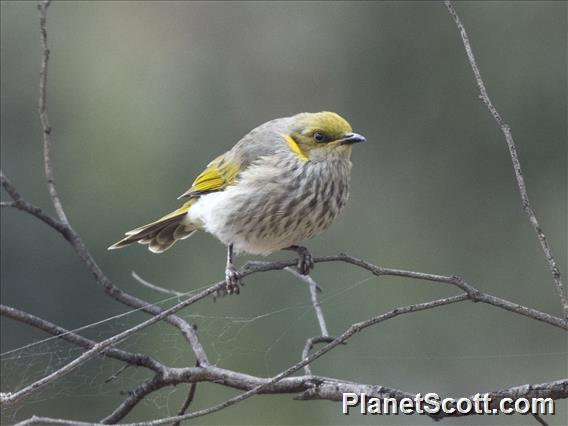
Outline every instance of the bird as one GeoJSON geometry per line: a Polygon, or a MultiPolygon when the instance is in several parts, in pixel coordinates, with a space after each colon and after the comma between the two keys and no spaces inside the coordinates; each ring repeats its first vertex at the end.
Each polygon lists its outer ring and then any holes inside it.
{"type": "Polygon", "coordinates": [[[309,274],[314,265],[313,258],[307,248],[299,244],[325,231],[332,223],[348,202],[352,163],[350,159],[353,145],[365,141],[365,137],[354,132],[348,121],[335,112],[323,111],[312,113],[306,112],[269,121],[255,128],[239,140],[232,148],[209,163],[203,172],[196,177],[190,188],[177,198],[185,200],[181,207],[150,223],[127,232],[125,237],[108,248],[114,250],[136,243],[145,244],[152,253],[161,253],[172,247],[177,241],[186,239],[201,229],[213,235],[227,247],[225,274],[225,289],[227,294],[239,294],[240,276],[234,264],[234,255],[243,252],[255,255],[266,255],[281,250],[294,250],[298,257],[297,270],[304,275],[309,274]]]}

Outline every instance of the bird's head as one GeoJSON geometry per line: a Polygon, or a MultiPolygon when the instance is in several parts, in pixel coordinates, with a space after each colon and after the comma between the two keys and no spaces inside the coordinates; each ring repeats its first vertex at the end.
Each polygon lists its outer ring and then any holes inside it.
{"type": "Polygon", "coordinates": [[[353,144],[366,141],[364,137],[356,133],[353,133],[351,125],[343,118],[336,113],[324,111],[315,113],[302,113],[291,117],[292,122],[291,124],[290,133],[284,136],[293,151],[309,160],[318,161],[340,156],[341,157],[349,158],[353,144]]]}

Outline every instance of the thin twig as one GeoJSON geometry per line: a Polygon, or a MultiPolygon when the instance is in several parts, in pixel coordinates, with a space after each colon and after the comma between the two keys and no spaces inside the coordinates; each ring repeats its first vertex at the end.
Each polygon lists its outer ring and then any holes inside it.
{"type": "Polygon", "coordinates": [[[115,380],[126,370],[130,367],[130,364],[125,364],[114,373],[106,379],[104,381],[105,384],[109,383],[114,380],[115,380]]]}
{"type": "MultiPolygon", "coordinates": [[[[447,276],[399,269],[382,267],[370,263],[352,256],[343,253],[335,256],[331,256],[317,257],[313,259],[314,263],[320,263],[341,261],[361,268],[367,270],[377,276],[393,276],[449,284],[458,288],[466,292],[472,301],[484,303],[558,327],[568,331],[568,320],[556,317],[556,316],[503,299],[481,291],[467,283],[464,279],[458,276],[447,276]]],[[[298,260],[286,260],[288,261],[265,262],[250,261],[244,265],[239,273],[246,275],[254,273],[285,269],[296,264],[298,260]]]]}
{"type": "Polygon", "coordinates": [[[468,293],[472,301],[484,303],[558,327],[568,331],[568,320],[556,317],[556,316],[503,299],[481,291],[469,284],[459,276],[446,276],[406,270],[380,267],[354,257],[344,254],[343,255],[314,258],[314,263],[325,262],[342,261],[365,269],[377,276],[395,276],[449,284],[455,286],[468,293]]]}
{"type": "MultiPolygon", "coordinates": [[[[353,324],[341,335],[311,355],[306,357],[294,365],[268,380],[264,379],[260,383],[250,387],[251,380],[255,377],[246,375],[246,379],[239,381],[240,386],[248,384],[250,390],[209,408],[186,414],[144,422],[134,423],[130,426],[152,426],[178,422],[214,413],[260,393],[265,393],[283,379],[322,356],[337,346],[343,343],[366,328],[402,315],[421,311],[468,300],[468,295],[464,293],[460,295],[407,306],[400,307],[362,322],[353,324]]],[[[109,416],[103,420],[103,423],[114,423],[127,415],[144,396],[173,382],[175,375],[186,377],[195,381],[200,375],[196,372],[197,368],[189,369],[180,374],[180,369],[171,368],[165,376],[156,376],[146,381],[129,394],[128,398],[109,416]]],[[[214,381],[239,388],[239,384],[230,382],[230,378],[226,377],[214,381]]],[[[206,372],[222,370],[212,366],[198,369],[206,372]]],[[[306,376],[310,378],[309,385],[311,389],[313,376],[306,376]]],[[[233,376],[239,373],[229,372],[233,376]]],[[[293,390],[297,393],[301,390],[293,390]]]]}
{"type": "MultiPolygon", "coordinates": [[[[341,255],[314,259],[315,262],[343,261],[364,268],[379,276],[386,275],[401,276],[451,284],[465,291],[464,294],[424,304],[413,305],[403,308],[401,312],[414,309],[421,310],[469,299],[495,305],[502,308],[568,330],[568,321],[483,293],[472,287],[462,279],[455,276],[449,277],[418,272],[380,267],[350,256],[343,254],[341,255]]],[[[169,309],[136,326],[99,343],[75,360],[48,376],[14,393],[3,394],[2,399],[3,403],[13,402],[29,394],[69,372],[108,347],[115,344],[132,334],[172,314],[221,289],[225,282],[219,282],[169,309]]],[[[239,272],[242,277],[261,271],[280,269],[293,265],[295,260],[284,262],[274,262],[270,264],[249,262],[242,267],[239,272]]],[[[315,353],[320,355],[343,342],[342,335],[338,338],[315,353]]],[[[301,361],[302,367],[315,359],[313,355],[301,361]]],[[[396,309],[396,315],[401,314],[396,309]]],[[[361,327],[356,324],[351,327],[361,327]]]]}
{"type": "Polygon", "coordinates": [[[542,425],[543,426],[548,426],[548,423],[539,415],[535,413],[532,413],[532,415],[538,423],[542,425]]]}
{"type": "Polygon", "coordinates": [[[58,379],[66,375],[97,355],[108,348],[121,342],[131,335],[143,329],[200,300],[212,294],[223,286],[225,282],[221,282],[216,285],[210,287],[194,295],[186,300],[135,326],[98,343],[75,359],[52,373],[15,392],[0,393],[0,405],[4,405],[13,403],[33,393],[58,379]]]}
{"type": "Polygon", "coordinates": [[[325,320],[318,297],[318,286],[317,284],[310,275],[305,275],[301,274],[296,270],[292,268],[288,267],[284,269],[289,272],[295,276],[308,284],[310,293],[311,301],[314,308],[319,325],[321,334],[321,336],[325,337],[329,336],[325,320]]]}
{"type": "MultiPolygon", "coordinates": [[[[415,399],[416,394],[384,386],[356,383],[338,379],[319,376],[310,376],[304,375],[284,378],[276,383],[266,387],[259,393],[266,394],[297,394],[295,400],[317,400],[340,401],[344,393],[365,394],[369,397],[384,398],[393,398],[399,401],[403,398],[415,399]]],[[[268,383],[270,379],[257,377],[231,371],[212,366],[182,369],[173,369],[169,378],[162,383],[159,388],[170,385],[185,383],[205,382],[218,383],[240,390],[249,390],[268,383]]],[[[489,409],[498,408],[499,402],[504,398],[510,398],[514,400],[521,398],[549,398],[556,400],[568,398],[568,378],[549,382],[516,386],[498,390],[479,393],[487,394],[491,402],[489,409]]],[[[33,417],[22,422],[17,425],[39,424],[82,425],[98,425],[102,423],[82,423],[69,420],[44,417],[33,417]]],[[[449,417],[468,416],[456,409],[454,412],[440,412],[428,416],[438,419],[449,417]]],[[[147,426],[148,422],[122,424],[126,426],[147,426]]],[[[474,399],[474,395],[464,396],[470,399],[474,399]]],[[[456,404],[450,404],[447,408],[454,408],[456,404]]],[[[460,398],[454,397],[455,401],[460,398]]]]}
{"type": "Polygon", "coordinates": [[[138,275],[135,271],[131,271],[131,276],[140,284],[155,291],[165,294],[180,297],[184,297],[188,294],[169,289],[164,288],[151,283],[145,280],[138,275]]]}
{"type": "MultiPolygon", "coordinates": [[[[188,394],[177,415],[180,416],[184,415],[190,406],[194,399],[197,385],[197,383],[191,383],[189,387],[188,394]]],[[[181,425],[181,421],[180,421],[173,423],[172,426],[179,426],[181,425]]]]}
{"type": "Polygon", "coordinates": [[[50,136],[52,129],[49,122],[47,107],[47,81],[50,52],[48,47],[47,30],[47,10],[50,4],[50,0],[39,0],[37,6],[40,18],[40,36],[42,52],[40,74],[38,104],[37,106],[42,129],[44,168],[49,193],[53,204],[60,222],[69,228],[70,224],[62,205],[56,186],[54,176],[51,158],[51,141],[50,136]]]}
{"type": "Polygon", "coordinates": [[[155,376],[146,380],[132,391],[128,392],[128,396],[113,413],[101,420],[101,424],[112,424],[116,423],[122,419],[147,395],[165,386],[162,376],[155,376]]]}
{"type": "Polygon", "coordinates": [[[311,355],[292,366],[275,376],[265,383],[257,386],[250,390],[211,407],[180,416],[169,417],[150,421],[130,424],[130,426],[155,426],[204,416],[219,411],[251,397],[259,393],[312,362],[364,329],[403,314],[435,308],[441,306],[464,301],[468,299],[468,295],[464,293],[457,296],[434,300],[429,302],[405,306],[393,310],[365,321],[351,325],[344,333],[311,355]]]}
{"type": "Polygon", "coordinates": [[[451,2],[447,0],[444,2],[459,31],[469,62],[474,74],[476,82],[480,92],[480,97],[499,126],[505,138],[509,151],[523,207],[536,234],[546,258],[547,263],[551,272],[555,286],[556,291],[560,299],[563,312],[564,318],[568,319],[568,298],[561,279],[561,274],[544,233],[530,204],[528,195],[515,143],[510,128],[504,121],[492,102],[488,94],[469,41],[467,32],[451,2]]]}
{"type": "MultiPolygon", "coordinates": [[[[64,239],[68,241],[82,260],[93,274],[97,282],[102,285],[106,293],[118,301],[128,306],[142,310],[153,315],[159,314],[163,310],[152,304],[142,300],[123,291],[113,285],[100,268],[84,244],[79,236],[69,225],[65,225],[61,222],[45,213],[42,209],[26,201],[17,190],[10,180],[0,170],[0,182],[2,186],[13,200],[15,207],[39,219],[58,232],[64,239]]],[[[196,333],[192,326],[180,317],[174,316],[170,316],[164,320],[175,326],[179,329],[190,344],[197,358],[201,363],[206,364],[208,361],[204,351],[198,340],[196,333]]]]}
{"type": "Polygon", "coordinates": [[[25,212],[37,218],[60,233],[65,239],[69,241],[70,235],[66,226],[56,219],[47,214],[40,208],[26,201],[20,194],[10,180],[6,177],[2,171],[0,171],[0,183],[7,193],[12,198],[13,202],[9,202],[2,206],[13,207],[25,212]]]}
{"type": "MultiPolygon", "coordinates": [[[[39,219],[60,233],[71,245],[90,271],[92,272],[97,282],[102,285],[105,292],[118,301],[128,306],[142,310],[153,315],[163,312],[161,308],[129,294],[116,287],[106,276],[98,265],[77,233],[69,225],[65,225],[61,222],[44,213],[42,209],[28,202],[23,198],[9,179],[0,171],[0,182],[6,191],[14,201],[15,207],[30,214],[39,219]]],[[[209,363],[193,327],[180,317],[174,316],[170,316],[164,320],[177,327],[188,341],[197,359],[204,364],[209,363]]]]}
{"type": "MultiPolygon", "coordinates": [[[[93,341],[39,317],[12,307],[0,304],[0,315],[30,325],[68,342],[84,348],[91,349],[98,343],[93,341]]],[[[138,366],[144,366],[158,373],[166,370],[166,367],[158,361],[147,355],[139,353],[133,353],[111,347],[103,352],[104,356],[116,359],[127,363],[127,365],[138,366]]]]}
{"type": "MultiPolygon", "coordinates": [[[[386,398],[384,397],[393,397],[398,400],[405,397],[414,398],[416,395],[380,386],[368,385],[363,385],[355,383],[337,382],[332,381],[327,383],[324,379],[318,386],[314,386],[295,399],[308,400],[318,400],[322,399],[336,401],[340,401],[343,393],[352,392],[359,394],[365,393],[368,397],[386,398]]],[[[490,403],[488,408],[490,412],[494,409],[499,410],[499,403],[505,398],[509,398],[515,400],[522,398],[550,398],[554,400],[564,399],[568,398],[568,379],[562,379],[545,383],[533,384],[527,384],[519,386],[515,386],[495,391],[481,393],[488,395],[490,403]]],[[[448,410],[442,410],[435,414],[429,414],[429,416],[435,419],[440,419],[448,417],[457,417],[468,416],[472,414],[456,409],[452,412],[451,408],[456,408],[458,398],[454,398],[454,401],[448,405],[448,410]]],[[[475,400],[475,395],[468,395],[464,397],[471,400],[475,400]]]]}
{"type": "MultiPolygon", "coordinates": [[[[289,272],[306,283],[308,284],[310,293],[311,300],[319,325],[321,335],[308,338],[302,352],[302,359],[306,359],[308,356],[310,351],[314,346],[315,344],[332,342],[335,339],[329,336],[325,319],[318,297],[318,286],[317,284],[310,275],[306,275],[300,274],[295,268],[287,267],[284,269],[289,272]]],[[[305,364],[304,369],[306,375],[312,375],[310,364],[305,364]]]]}
{"type": "MultiPolygon", "coordinates": [[[[49,191],[59,219],[55,220],[23,200],[8,180],[2,175],[2,184],[14,201],[2,203],[2,207],[15,207],[34,215],[56,229],[68,240],[108,294],[117,300],[155,315],[150,319],[97,344],[42,320],[25,313],[25,322],[88,348],[82,355],[59,370],[14,393],[2,394],[2,402],[13,402],[50,383],[99,353],[121,359],[130,364],[135,362],[130,354],[110,347],[136,332],[163,319],[168,320],[179,328],[190,342],[197,359],[197,367],[182,369],[160,366],[155,375],[136,388],[129,396],[105,421],[118,421],[128,414],[146,395],[162,387],[182,383],[214,382],[247,391],[220,404],[184,415],[196,389],[192,388],[178,416],[134,424],[140,426],[148,426],[180,421],[213,413],[260,393],[281,393],[300,392],[298,399],[323,399],[338,400],[342,392],[354,391],[371,395],[389,395],[399,398],[413,395],[395,389],[346,382],[312,375],[308,365],[366,328],[398,316],[468,300],[485,303],[568,330],[568,321],[479,291],[457,276],[444,276],[380,267],[347,255],[333,256],[315,259],[315,262],[341,261],[363,268],[378,276],[397,276],[449,284],[463,290],[463,294],[398,308],[351,326],[337,338],[327,337],[327,329],[316,292],[317,286],[313,280],[308,281],[314,308],[323,335],[308,339],[300,361],[286,370],[267,380],[215,367],[207,364],[205,354],[191,326],[173,313],[218,291],[225,283],[218,283],[197,293],[181,303],[164,311],[122,291],[112,284],[97,265],[84,244],[67,219],[54,183],[50,154],[50,128],[47,113],[47,98],[46,94],[49,53],[47,46],[47,9],[49,1],[39,1],[41,40],[43,49],[38,106],[43,132],[45,170],[49,191]],[[329,342],[313,354],[308,354],[315,343],[329,342]],[[306,368],[306,376],[287,377],[302,368],[306,368]]],[[[460,29],[483,99],[504,132],[511,154],[523,203],[545,252],[561,297],[565,297],[559,273],[545,238],[529,204],[513,141],[508,127],[503,122],[488,97],[472,53],[466,33],[450,2],[445,2],[460,29]]],[[[508,396],[549,396],[555,399],[568,398],[568,379],[554,382],[510,388],[492,393],[495,400],[508,396]]],[[[255,273],[286,268],[295,264],[294,260],[281,262],[249,262],[239,271],[242,277],[255,273]]],[[[21,424],[41,423],[54,424],[91,424],[59,419],[32,417],[21,424]]],[[[158,287],[163,292],[168,290],[158,287]]]]}
{"type": "MultiPolygon", "coordinates": [[[[147,303],[117,288],[103,272],[78,234],[72,227],[64,211],[55,183],[51,159],[51,142],[50,135],[52,130],[49,124],[47,109],[47,78],[50,53],[47,41],[47,10],[51,1],[39,0],[38,5],[40,20],[40,26],[42,53],[39,88],[38,109],[40,120],[42,126],[44,166],[49,193],[59,219],[65,230],[61,233],[70,243],[97,281],[111,297],[122,303],[135,308],[139,308],[153,315],[163,311],[158,307],[147,303]]],[[[175,316],[165,318],[164,320],[177,327],[188,341],[198,361],[203,364],[207,364],[208,360],[194,328],[184,320],[175,316]]]]}
{"type": "MultiPolygon", "coordinates": [[[[332,343],[335,339],[334,337],[326,336],[316,336],[308,338],[303,349],[302,354],[302,359],[308,358],[310,352],[313,347],[317,344],[326,343],[332,343]]],[[[309,376],[313,375],[311,369],[310,364],[306,364],[304,367],[305,374],[309,376]]]]}

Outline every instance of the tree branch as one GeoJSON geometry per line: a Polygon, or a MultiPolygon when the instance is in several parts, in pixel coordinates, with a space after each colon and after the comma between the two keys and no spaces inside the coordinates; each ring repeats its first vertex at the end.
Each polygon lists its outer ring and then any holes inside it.
{"type": "Polygon", "coordinates": [[[156,376],[146,380],[132,391],[129,392],[127,397],[113,413],[101,420],[101,424],[114,424],[124,418],[138,403],[142,401],[144,397],[153,392],[167,386],[167,384],[161,376],[156,375],[156,376]]]}
{"type": "MultiPolygon", "coordinates": [[[[108,295],[121,303],[144,311],[152,315],[150,319],[100,342],[95,342],[35,316],[8,306],[0,305],[0,314],[25,323],[87,349],[84,353],[58,370],[15,392],[0,394],[2,405],[16,402],[69,373],[88,360],[100,354],[120,360],[130,365],[144,366],[154,371],[155,375],[138,385],[114,411],[101,421],[105,424],[121,421],[149,394],[164,387],[185,383],[190,383],[189,393],[177,416],[130,424],[138,426],[151,426],[182,421],[214,413],[258,394],[273,393],[297,393],[300,400],[324,399],[338,401],[344,392],[366,393],[380,398],[391,397],[399,400],[406,397],[414,398],[415,394],[383,386],[362,384],[313,375],[310,368],[311,363],[367,328],[399,316],[469,300],[489,304],[568,331],[568,320],[551,315],[480,291],[458,276],[447,276],[381,267],[345,254],[316,258],[315,262],[345,262],[366,270],[377,276],[396,276],[448,284],[464,292],[457,295],[400,307],[349,326],[342,334],[335,338],[329,336],[325,318],[317,296],[318,286],[311,277],[297,274],[291,267],[296,264],[296,259],[278,262],[248,262],[238,271],[241,277],[260,272],[287,269],[308,284],[321,335],[307,339],[300,361],[271,378],[263,378],[223,369],[210,365],[193,327],[174,313],[217,292],[224,287],[224,281],[192,294],[174,292],[148,283],[136,276],[138,280],[148,287],[187,299],[165,310],[122,291],[109,280],[94,259],[77,232],[72,228],[63,208],[55,183],[51,157],[51,131],[47,111],[47,77],[50,52],[47,41],[47,10],[51,1],[40,0],[38,4],[42,52],[38,104],[38,111],[41,124],[45,174],[49,193],[58,218],[53,218],[22,198],[12,183],[0,172],[0,182],[13,201],[1,202],[0,206],[17,208],[34,216],[54,229],[68,241],[108,295]],[[196,357],[196,367],[176,368],[166,366],[146,355],[127,352],[113,347],[135,333],[161,320],[165,320],[178,328],[189,343],[196,357]],[[194,396],[196,383],[209,382],[245,391],[221,403],[201,410],[185,414],[194,396]],[[305,368],[305,376],[288,377],[301,369],[305,368]],[[320,349],[310,354],[315,344],[326,343],[320,349]]],[[[451,3],[446,1],[446,5],[459,30],[484,103],[500,126],[508,145],[523,205],[543,249],[563,306],[564,314],[568,318],[568,304],[559,271],[544,234],[530,205],[515,146],[509,127],[505,124],[489,98],[471,49],[466,31],[451,3]]],[[[568,379],[553,382],[512,387],[489,393],[495,406],[503,397],[549,397],[553,399],[568,399],[568,379]]],[[[70,424],[77,425],[98,424],[35,416],[19,424],[70,424]]],[[[439,418],[461,414],[442,414],[430,416],[439,418]]]]}
{"type": "Polygon", "coordinates": [[[168,295],[172,296],[183,297],[187,296],[187,293],[184,293],[165,288],[158,286],[147,281],[138,275],[135,271],[131,271],[131,276],[140,284],[155,291],[168,295]]]}
{"type": "MultiPolygon", "coordinates": [[[[89,349],[93,348],[97,343],[64,328],[56,325],[46,320],[15,308],[0,304],[0,315],[29,325],[39,329],[68,342],[89,349]]],[[[139,353],[133,353],[118,349],[110,348],[100,353],[108,357],[123,361],[133,366],[144,366],[158,373],[165,371],[166,367],[162,364],[151,357],[147,355],[139,353]]]]}
{"type": "MultiPolygon", "coordinates": [[[[358,394],[366,393],[368,398],[375,397],[382,399],[388,397],[396,398],[398,400],[407,397],[414,398],[416,394],[412,394],[394,389],[386,388],[382,386],[368,385],[353,383],[330,381],[324,379],[321,383],[304,392],[295,399],[304,400],[321,400],[342,401],[342,393],[353,392],[358,394]]],[[[555,400],[568,398],[568,378],[551,382],[536,384],[527,384],[503,389],[491,392],[483,392],[483,394],[487,393],[491,399],[489,409],[499,409],[499,402],[505,398],[510,398],[514,400],[521,398],[550,398],[555,400]]],[[[459,417],[468,415],[455,410],[455,413],[445,413],[441,411],[437,414],[429,415],[436,419],[448,417],[459,417]]],[[[467,395],[466,398],[473,400],[476,395],[467,395]]],[[[455,408],[456,404],[449,404],[449,408],[455,408]]]]}
{"type": "MultiPolygon", "coordinates": [[[[468,284],[461,278],[454,276],[450,277],[404,270],[380,267],[347,255],[342,254],[338,256],[314,258],[314,263],[322,262],[341,261],[352,264],[367,270],[378,276],[387,275],[412,278],[451,284],[465,291],[463,294],[421,304],[410,305],[370,319],[361,323],[354,324],[343,334],[310,356],[305,357],[297,364],[274,378],[271,384],[307,365],[363,329],[398,315],[432,308],[466,300],[481,301],[568,330],[568,321],[483,293],[468,284]]],[[[110,346],[115,344],[134,333],[216,292],[222,288],[225,282],[220,282],[196,294],[184,301],[134,327],[97,344],[75,360],[48,376],[14,393],[3,394],[1,401],[4,404],[14,402],[66,374],[110,346]]],[[[282,269],[294,265],[297,260],[278,262],[247,262],[238,272],[243,277],[259,272],[282,269]]],[[[229,406],[262,391],[261,387],[224,402],[229,406]]],[[[200,412],[186,414],[187,417],[172,418],[171,421],[179,421],[207,414],[195,414],[200,412]]],[[[226,406],[221,404],[210,408],[216,411],[226,406]]]]}
{"type": "MultiPolygon", "coordinates": [[[[177,415],[180,416],[184,415],[189,408],[194,399],[196,391],[197,385],[196,381],[195,383],[191,383],[189,387],[188,394],[181,407],[177,415]]],[[[171,425],[174,426],[180,426],[182,422],[176,422],[171,425]]],[[[198,365],[195,366],[198,367],[198,365]]]]}
{"type": "MultiPolygon", "coordinates": [[[[128,294],[114,285],[98,265],[77,232],[73,229],[65,213],[56,188],[51,159],[51,136],[52,129],[49,124],[47,109],[47,78],[50,53],[47,41],[47,10],[50,4],[50,0],[39,0],[37,5],[39,12],[42,55],[39,86],[38,111],[42,129],[42,134],[44,165],[49,194],[56,211],[59,221],[52,220],[46,215],[42,214],[41,210],[33,207],[20,198],[20,204],[30,208],[22,209],[33,214],[60,232],[63,237],[69,242],[83,262],[107,294],[125,305],[142,310],[153,315],[163,312],[160,308],[128,294]]],[[[177,327],[188,341],[198,361],[203,364],[207,364],[208,360],[193,327],[177,316],[171,316],[164,319],[169,323],[177,327]]],[[[16,190],[2,174],[2,184],[17,204],[18,200],[13,197],[18,195],[16,190]],[[10,192],[9,187],[15,191],[10,192]]]]}
{"type": "MultiPolygon", "coordinates": [[[[6,191],[14,201],[14,207],[26,212],[39,219],[54,229],[69,242],[79,256],[95,278],[96,282],[103,286],[104,291],[110,296],[121,303],[133,308],[139,309],[151,314],[156,315],[164,311],[161,308],[127,293],[115,286],[106,276],[98,265],[77,233],[72,229],[70,225],[66,225],[43,212],[43,210],[26,201],[20,194],[8,178],[0,171],[0,182],[6,191]]],[[[209,363],[193,327],[180,317],[173,315],[165,319],[165,321],[177,327],[190,344],[197,359],[204,364],[209,363]]]]}
{"type": "Polygon", "coordinates": [[[365,269],[377,276],[395,276],[449,284],[454,286],[466,292],[474,302],[481,302],[487,304],[555,326],[568,331],[568,320],[562,319],[550,314],[539,311],[492,295],[481,291],[470,285],[462,278],[458,276],[447,276],[390,268],[380,267],[367,262],[345,254],[339,254],[341,255],[316,258],[314,262],[319,262],[342,261],[365,269]]]}
{"type": "Polygon", "coordinates": [[[20,194],[10,180],[6,177],[2,171],[0,171],[0,183],[7,193],[12,198],[13,202],[3,203],[1,207],[12,207],[25,212],[35,217],[54,229],[58,232],[68,241],[70,240],[70,234],[67,227],[60,222],[44,212],[42,209],[26,201],[20,194]]]}
{"type": "Polygon", "coordinates": [[[143,329],[200,300],[212,294],[220,289],[224,285],[224,281],[202,291],[182,302],[170,308],[131,328],[113,336],[96,344],[77,358],[59,369],[23,388],[15,392],[0,393],[0,405],[5,405],[13,403],[33,393],[56,380],[66,375],[77,368],[84,363],[108,348],[121,342],[131,335],[143,329]]]}
{"type": "MultiPolygon", "coordinates": [[[[250,392],[256,390],[255,394],[284,394],[297,393],[296,400],[321,400],[340,401],[343,393],[350,392],[359,394],[366,393],[368,397],[387,398],[395,398],[398,402],[403,398],[414,398],[417,394],[384,386],[355,383],[333,378],[308,375],[283,378],[275,382],[271,379],[257,377],[212,366],[207,367],[169,368],[168,373],[161,378],[149,379],[130,394],[126,401],[110,416],[104,419],[105,424],[121,420],[142,399],[141,394],[146,395],[167,386],[172,386],[182,383],[194,383],[209,382],[250,392]]],[[[549,398],[556,400],[568,398],[568,378],[555,381],[537,384],[529,384],[507,388],[487,393],[491,399],[490,408],[498,408],[498,402],[507,397],[514,399],[521,398],[549,398]]],[[[187,415],[167,418],[147,422],[129,423],[130,426],[146,426],[164,424],[173,421],[186,420],[191,417],[187,415]]],[[[66,424],[67,420],[43,418],[31,419],[21,424],[66,424]]],[[[430,416],[435,418],[452,417],[465,415],[458,412],[447,414],[442,412],[430,416]]],[[[201,410],[190,415],[201,413],[207,410],[201,410]]],[[[473,394],[467,398],[473,399],[473,394]]]]}
{"type": "MultiPolygon", "coordinates": [[[[302,359],[306,359],[308,356],[310,351],[316,344],[332,342],[335,339],[329,336],[325,319],[318,297],[318,291],[319,287],[310,275],[306,275],[300,274],[295,268],[287,267],[284,269],[308,284],[311,298],[311,301],[314,308],[320,329],[320,336],[311,337],[307,339],[302,354],[302,359]]],[[[305,364],[304,370],[306,375],[313,375],[309,364],[305,364]]]]}
{"type": "MultiPolygon", "coordinates": [[[[357,394],[366,393],[369,398],[374,397],[382,399],[387,398],[393,398],[399,401],[403,398],[415,398],[416,394],[378,385],[359,384],[320,376],[298,376],[285,379],[271,387],[266,388],[262,393],[299,393],[295,400],[318,400],[341,401],[343,393],[353,392],[357,394]]],[[[505,398],[515,399],[520,398],[552,398],[553,400],[564,399],[568,397],[568,379],[536,384],[528,384],[503,389],[491,392],[485,392],[491,400],[490,409],[498,408],[498,402],[505,398]]],[[[73,422],[69,420],[35,416],[16,425],[20,426],[34,424],[94,426],[102,423],[73,422]]],[[[433,418],[438,419],[449,417],[459,417],[465,415],[457,411],[453,413],[443,413],[428,415],[433,418]]],[[[248,382],[242,381],[248,386],[256,386],[269,380],[248,376],[248,382]]],[[[165,423],[154,422],[120,423],[125,426],[152,426],[165,423]]],[[[470,395],[465,397],[473,399],[475,395],[470,395]]],[[[455,396],[456,401],[461,397],[455,396]]],[[[215,367],[208,367],[209,370],[215,367]]],[[[450,404],[449,407],[455,407],[450,404]]]]}
{"type": "MultiPolygon", "coordinates": [[[[312,348],[317,344],[326,343],[330,343],[334,341],[335,337],[325,336],[315,336],[307,339],[304,348],[302,352],[302,360],[307,359],[312,348]]],[[[307,363],[304,367],[305,375],[312,375],[311,367],[307,363]]]]}
{"type": "Polygon", "coordinates": [[[135,423],[131,426],[155,426],[169,423],[177,421],[183,421],[207,415],[216,412],[240,402],[260,393],[264,393],[274,385],[303,367],[312,362],[366,328],[380,323],[400,315],[416,312],[463,301],[468,299],[468,295],[464,293],[460,295],[441,299],[434,300],[429,302],[405,306],[401,307],[359,323],[353,324],[341,335],[308,357],[304,359],[263,383],[254,387],[248,391],[227,400],[223,402],[205,409],[179,416],[163,418],[151,421],[135,423]]]}
{"type": "Polygon", "coordinates": [[[465,28],[451,1],[447,0],[444,2],[460,33],[470,65],[473,71],[478,88],[480,92],[480,98],[486,106],[499,126],[505,138],[509,151],[523,207],[535,232],[540,243],[553,278],[556,291],[560,299],[563,312],[564,318],[568,320],[568,298],[561,279],[561,274],[541,226],[530,204],[528,195],[515,143],[510,128],[504,121],[492,102],[487,92],[484,82],[482,78],[465,28]]]}
{"type": "Polygon", "coordinates": [[[318,286],[311,276],[307,275],[303,275],[298,272],[292,268],[288,267],[284,269],[291,273],[295,276],[308,284],[310,293],[311,301],[314,308],[320,329],[322,337],[328,337],[329,335],[327,327],[323,313],[318,297],[318,286]]]}

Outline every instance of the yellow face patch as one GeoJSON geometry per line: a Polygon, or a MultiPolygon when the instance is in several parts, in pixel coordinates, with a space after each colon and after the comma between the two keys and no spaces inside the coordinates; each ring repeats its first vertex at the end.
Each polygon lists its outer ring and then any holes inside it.
{"type": "Polygon", "coordinates": [[[307,156],[303,153],[298,145],[290,135],[286,135],[282,134],[282,136],[286,141],[292,152],[300,159],[304,161],[308,161],[309,160],[307,156]]]}

